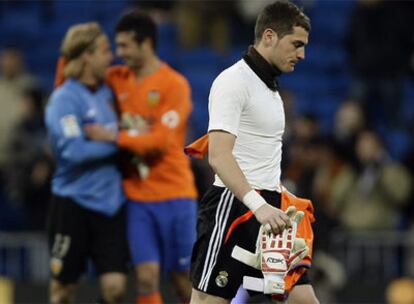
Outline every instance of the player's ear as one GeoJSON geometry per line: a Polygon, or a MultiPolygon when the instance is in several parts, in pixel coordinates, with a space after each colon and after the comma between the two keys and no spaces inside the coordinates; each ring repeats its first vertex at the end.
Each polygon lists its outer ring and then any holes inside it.
{"type": "Polygon", "coordinates": [[[81,58],[83,62],[87,63],[90,62],[92,56],[92,52],[88,51],[84,51],[81,55],[80,58],[81,58]]]}
{"type": "Polygon", "coordinates": [[[146,50],[151,50],[149,51],[155,52],[154,45],[153,46],[153,42],[150,38],[146,38],[138,45],[141,47],[146,50]]]}
{"type": "Polygon", "coordinates": [[[265,46],[269,47],[277,43],[278,39],[278,37],[277,33],[270,28],[266,28],[268,29],[265,29],[262,36],[262,40],[265,46]]]}

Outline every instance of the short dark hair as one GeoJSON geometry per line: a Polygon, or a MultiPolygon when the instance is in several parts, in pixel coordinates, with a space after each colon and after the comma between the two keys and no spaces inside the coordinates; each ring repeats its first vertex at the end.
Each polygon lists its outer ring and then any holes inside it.
{"type": "Polygon", "coordinates": [[[304,28],[308,33],[311,28],[309,16],[308,18],[301,9],[294,4],[288,1],[277,1],[273,3],[266,6],[261,12],[258,17],[256,21],[255,30],[255,41],[258,42],[261,38],[264,32],[268,28],[270,28],[277,33],[280,38],[293,32],[293,27],[298,26],[304,28]]]}
{"type": "Polygon", "coordinates": [[[139,10],[131,10],[122,15],[117,24],[115,28],[115,33],[126,32],[132,32],[137,43],[141,44],[145,39],[149,38],[152,42],[154,50],[155,50],[157,46],[158,34],[157,27],[155,23],[151,17],[145,13],[139,10]]]}

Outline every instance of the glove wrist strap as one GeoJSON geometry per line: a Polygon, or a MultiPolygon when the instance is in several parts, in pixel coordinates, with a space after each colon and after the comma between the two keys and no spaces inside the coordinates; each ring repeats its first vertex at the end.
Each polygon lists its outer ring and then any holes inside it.
{"type": "Polygon", "coordinates": [[[264,288],[263,293],[266,294],[283,294],[285,291],[285,274],[264,274],[264,288]]]}

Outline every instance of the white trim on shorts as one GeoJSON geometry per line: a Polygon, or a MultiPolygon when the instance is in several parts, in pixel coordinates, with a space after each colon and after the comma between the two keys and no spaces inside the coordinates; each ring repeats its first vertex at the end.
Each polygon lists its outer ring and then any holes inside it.
{"type": "Polygon", "coordinates": [[[234,194],[229,191],[229,189],[225,188],[222,194],[218,205],[216,210],[215,219],[215,225],[210,239],[203,270],[198,289],[202,291],[206,292],[212,271],[216,263],[219,250],[222,242],[225,229],[234,198],[234,194]]]}

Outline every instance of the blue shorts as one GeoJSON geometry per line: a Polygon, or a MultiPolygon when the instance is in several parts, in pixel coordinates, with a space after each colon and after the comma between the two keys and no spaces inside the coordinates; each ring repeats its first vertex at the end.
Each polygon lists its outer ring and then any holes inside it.
{"type": "Polygon", "coordinates": [[[156,262],[160,264],[163,272],[178,271],[187,271],[190,267],[192,248],[195,241],[196,233],[196,224],[197,202],[192,199],[175,199],[166,201],[153,203],[134,201],[127,201],[128,234],[128,238],[132,261],[135,265],[147,262],[156,262]]]}

